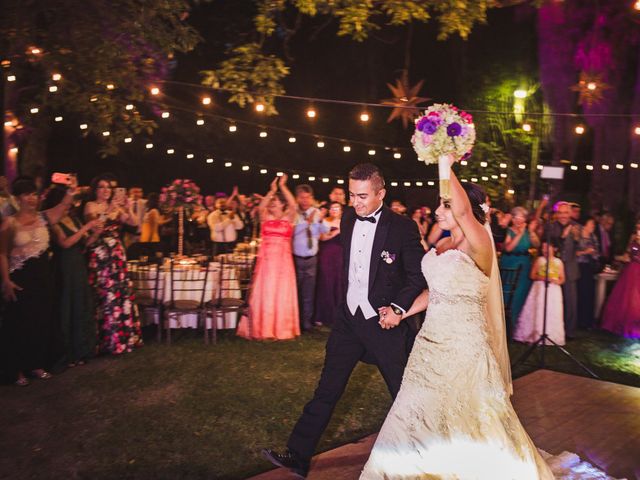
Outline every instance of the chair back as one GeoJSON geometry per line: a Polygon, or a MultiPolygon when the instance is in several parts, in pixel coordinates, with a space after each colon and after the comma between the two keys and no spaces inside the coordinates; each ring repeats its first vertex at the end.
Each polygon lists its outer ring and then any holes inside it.
{"type": "Polygon", "coordinates": [[[136,301],[145,300],[146,306],[155,307],[161,303],[159,290],[160,284],[160,269],[158,265],[154,264],[134,264],[129,269],[129,275],[132,282],[136,301]]]}
{"type": "Polygon", "coordinates": [[[226,308],[224,307],[238,308],[244,305],[247,300],[247,294],[251,281],[253,273],[253,268],[255,264],[255,257],[251,256],[237,255],[222,255],[218,256],[220,268],[219,273],[219,281],[217,287],[217,298],[215,302],[217,308],[226,308]]]}
{"type": "Polygon", "coordinates": [[[202,308],[206,300],[207,283],[209,279],[210,272],[210,268],[208,260],[197,264],[182,265],[179,260],[171,259],[170,266],[170,308],[175,308],[177,300],[189,300],[193,302],[197,302],[199,307],[202,308]]]}
{"type": "Polygon", "coordinates": [[[515,268],[500,268],[501,279],[502,283],[504,299],[505,316],[507,321],[507,325],[511,325],[511,308],[522,269],[522,264],[515,268]]]}

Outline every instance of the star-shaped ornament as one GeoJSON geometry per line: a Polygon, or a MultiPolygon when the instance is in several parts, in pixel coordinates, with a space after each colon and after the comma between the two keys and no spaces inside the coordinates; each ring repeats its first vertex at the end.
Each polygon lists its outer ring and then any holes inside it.
{"type": "Polygon", "coordinates": [[[403,74],[403,78],[396,80],[396,86],[386,83],[394,97],[381,100],[381,104],[395,106],[388,118],[386,123],[389,123],[396,119],[401,119],[405,129],[410,123],[412,126],[414,118],[419,114],[418,105],[429,100],[429,97],[420,97],[418,94],[423,85],[424,80],[420,80],[416,85],[410,87],[408,79],[403,74]]]}
{"type": "Polygon", "coordinates": [[[580,74],[579,82],[571,87],[570,89],[579,93],[578,104],[583,105],[590,106],[601,101],[603,97],[603,92],[611,87],[602,80],[602,73],[590,73],[583,71],[580,74]]]}

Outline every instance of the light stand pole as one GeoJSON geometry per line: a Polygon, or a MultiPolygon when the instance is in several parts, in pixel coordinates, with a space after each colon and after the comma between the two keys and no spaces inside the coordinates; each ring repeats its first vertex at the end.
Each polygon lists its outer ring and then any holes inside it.
{"type": "MultiPolygon", "coordinates": [[[[600,379],[597,375],[562,346],[558,344],[550,338],[547,332],[547,314],[550,260],[549,247],[551,244],[551,223],[545,227],[545,240],[548,246],[545,256],[546,261],[545,270],[543,325],[542,332],[539,338],[513,363],[512,368],[514,369],[519,365],[525,362],[538,347],[541,347],[538,365],[538,368],[545,368],[545,347],[548,343],[556,347],[567,357],[593,378],[600,379]]],[[[541,178],[552,180],[562,180],[564,173],[564,167],[544,167],[541,173],[541,178]]]]}

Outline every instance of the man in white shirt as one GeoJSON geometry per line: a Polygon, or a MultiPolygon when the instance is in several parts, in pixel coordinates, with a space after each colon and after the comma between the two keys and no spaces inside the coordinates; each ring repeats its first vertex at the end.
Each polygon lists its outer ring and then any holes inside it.
{"type": "Polygon", "coordinates": [[[414,335],[402,317],[426,286],[426,282],[421,270],[421,263],[424,253],[416,223],[407,217],[396,214],[382,204],[385,194],[384,179],[380,170],[372,164],[359,164],[349,173],[349,194],[353,207],[346,209],[341,221],[341,232],[344,254],[344,274],[348,281],[343,304],[339,307],[327,345],[324,365],[319,383],[312,400],[307,404],[290,437],[284,454],[268,449],[263,450],[263,455],[274,464],[288,468],[300,477],[306,477],[315,448],[323,433],[357,363],[363,360],[373,363],[378,367],[393,398],[398,393],[414,335]],[[392,307],[383,319],[377,313],[383,307],[392,307]]]}
{"type": "Polygon", "coordinates": [[[219,197],[216,201],[216,209],[208,215],[207,220],[210,229],[213,246],[213,255],[228,253],[232,253],[238,238],[238,231],[243,229],[244,224],[238,214],[235,201],[232,197],[228,199],[219,197]]]}

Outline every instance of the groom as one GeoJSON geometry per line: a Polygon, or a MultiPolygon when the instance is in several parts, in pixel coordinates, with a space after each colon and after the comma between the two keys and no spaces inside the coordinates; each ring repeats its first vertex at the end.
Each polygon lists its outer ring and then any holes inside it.
{"type": "Polygon", "coordinates": [[[380,170],[372,164],[359,164],[349,173],[349,196],[354,208],[346,210],[341,221],[341,234],[344,252],[344,278],[348,278],[347,288],[326,346],[325,364],[313,398],[305,407],[289,438],[286,451],[282,454],[266,448],[262,454],[275,465],[288,468],[301,478],[305,478],[308,472],[311,458],[322,435],[357,363],[364,359],[377,365],[393,398],[397,396],[413,339],[412,334],[406,322],[401,322],[402,314],[408,310],[417,296],[427,287],[421,268],[421,260],[424,254],[416,224],[410,219],[394,213],[382,203],[386,193],[384,179],[380,170]],[[378,317],[378,309],[390,305],[389,313],[383,318],[378,317]]]}

